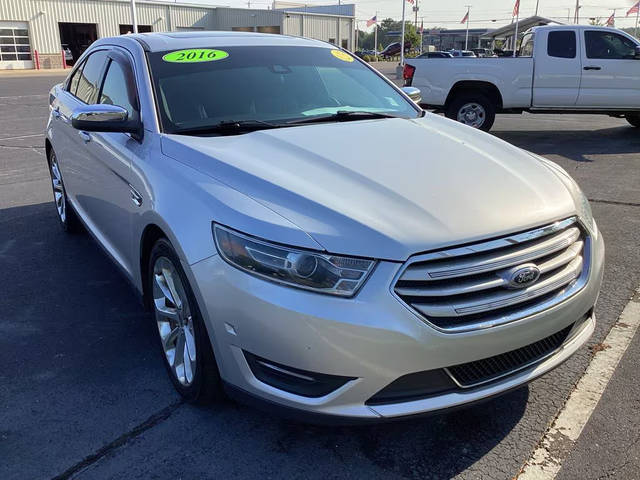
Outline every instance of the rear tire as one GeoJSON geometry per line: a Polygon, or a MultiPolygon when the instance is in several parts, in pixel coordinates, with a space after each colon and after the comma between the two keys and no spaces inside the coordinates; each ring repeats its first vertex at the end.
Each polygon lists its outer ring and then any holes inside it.
{"type": "Polygon", "coordinates": [[[466,93],[458,96],[453,99],[447,108],[445,113],[446,117],[452,119],[469,126],[485,131],[489,131],[493,125],[495,118],[496,107],[488,98],[481,94],[477,93],[466,93]]]}
{"type": "Polygon", "coordinates": [[[59,222],[64,231],[68,233],[77,233],[82,231],[82,225],[68,200],[61,172],[55,152],[51,149],[48,158],[49,173],[51,178],[54,201],[59,222]]]}
{"type": "Polygon", "coordinates": [[[632,114],[627,114],[625,117],[629,124],[633,126],[633,127],[640,128],[640,113],[636,113],[632,114]]]}
{"type": "Polygon", "coordinates": [[[167,239],[161,238],[155,244],[151,252],[148,268],[148,291],[151,296],[151,302],[158,333],[158,339],[165,367],[175,388],[184,399],[192,403],[207,404],[224,398],[220,377],[211,343],[194,295],[175,250],[167,239]]]}

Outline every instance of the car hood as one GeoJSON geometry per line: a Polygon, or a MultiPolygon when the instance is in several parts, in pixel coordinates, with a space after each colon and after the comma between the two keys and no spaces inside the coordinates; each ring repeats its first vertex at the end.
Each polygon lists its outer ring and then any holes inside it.
{"type": "MultiPolygon", "coordinates": [[[[416,253],[502,235],[542,225],[574,214],[575,206],[568,190],[549,168],[526,152],[492,136],[429,113],[420,119],[382,119],[305,125],[296,127],[258,131],[242,135],[210,137],[163,135],[162,148],[165,154],[245,194],[295,224],[329,252],[401,261],[416,253]]],[[[262,236],[260,231],[248,231],[251,235],[262,236]]]]}

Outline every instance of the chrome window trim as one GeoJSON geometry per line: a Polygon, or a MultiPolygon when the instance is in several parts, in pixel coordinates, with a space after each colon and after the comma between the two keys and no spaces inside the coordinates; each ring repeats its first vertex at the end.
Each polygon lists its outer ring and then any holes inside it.
{"type": "Polygon", "coordinates": [[[393,297],[423,322],[439,332],[447,334],[456,334],[482,330],[504,325],[530,317],[560,305],[584,288],[588,280],[591,269],[592,247],[592,239],[587,229],[575,215],[545,226],[513,235],[509,235],[496,239],[458,247],[447,248],[439,251],[420,254],[409,258],[398,271],[391,282],[390,291],[393,297]],[[547,236],[569,227],[575,224],[579,225],[583,232],[584,237],[583,258],[583,268],[580,276],[552,298],[546,301],[510,314],[478,322],[471,322],[457,326],[443,328],[434,324],[426,316],[402,299],[395,291],[396,284],[410,265],[419,262],[439,260],[467,255],[510,246],[547,236]]]}

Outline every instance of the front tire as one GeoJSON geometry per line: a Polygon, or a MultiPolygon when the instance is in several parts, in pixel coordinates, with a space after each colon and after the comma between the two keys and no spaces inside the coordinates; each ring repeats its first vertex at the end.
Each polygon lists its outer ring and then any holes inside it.
{"type": "Polygon", "coordinates": [[[162,238],[157,241],[152,250],[148,267],[148,291],[151,296],[151,303],[157,328],[159,341],[165,366],[175,388],[185,400],[193,403],[206,404],[223,397],[220,378],[211,344],[194,295],[177,255],[168,240],[162,238]]]}
{"type": "Polygon", "coordinates": [[[55,152],[51,149],[48,159],[49,171],[51,179],[54,201],[60,224],[64,231],[68,233],[76,233],[82,230],[82,226],[76,214],[68,200],[62,176],[55,152]]]}
{"type": "Polygon", "coordinates": [[[447,117],[469,126],[485,131],[489,131],[493,125],[495,118],[496,107],[488,98],[481,94],[463,94],[453,99],[447,108],[445,113],[447,117]]]}
{"type": "Polygon", "coordinates": [[[633,127],[640,128],[640,113],[636,113],[632,114],[627,114],[625,117],[629,124],[633,126],[633,127]]]}

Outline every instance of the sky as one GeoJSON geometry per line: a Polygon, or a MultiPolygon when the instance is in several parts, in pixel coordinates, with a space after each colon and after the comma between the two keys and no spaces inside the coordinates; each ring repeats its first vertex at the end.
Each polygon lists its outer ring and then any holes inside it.
{"type": "MultiPolygon", "coordinates": [[[[466,5],[471,5],[470,28],[499,27],[511,22],[515,0],[417,0],[419,9],[418,16],[418,24],[423,21],[425,27],[465,28],[460,23],[467,10],[466,5]]],[[[603,22],[616,10],[616,27],[623,28],[635,26],[635,14],[625,17],[627,11],[637,0],[581,0],[580,23],[588,23],[591,17],[601,18],[603,22]]],[[[367,30],[365,21],[378,13],[378,21],[389,17],[400,21],[402,10],[402,2],[407,0],[342,0],[342,3],[356,3],[356,16],[361,30],[367,30]]],[[[566,23],[568,15],[573,20],[576,0],[539,0],[538,14],[559,21],[566,23]]],[[[247,8],[247,0],[177,0],[181,3],[194,3],[247,8]]],[[[536,7],[536,0],[521,0],[520,13],[521,18],[534,15],[536,7]]],[[[251,8],[266,8],[273,3],[269,0],[250,0],[251,8]]],[[[306,0],[308,4],[323,5],[337,3],[329,0],[306,0]]],[[[415,19],[411,4],[406,2],[406,19],[415,19]]],[[[305,0],[299,0],[302,4],[305,0]]]]}

